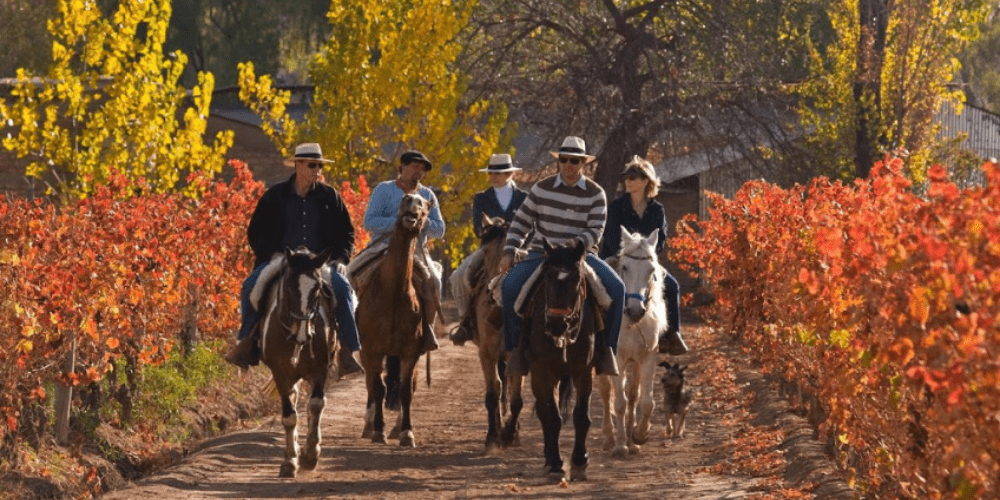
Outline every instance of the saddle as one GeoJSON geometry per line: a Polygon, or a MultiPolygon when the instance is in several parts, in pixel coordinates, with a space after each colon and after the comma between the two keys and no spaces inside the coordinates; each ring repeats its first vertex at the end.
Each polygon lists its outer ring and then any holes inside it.
{"type": "MultiPolygon", "coordinates": [[[[604,319],[612,300],[600,279],[590,265],[584,262],[584,274],[588,289],[593,299],[595,318],[599,326],[598,330],[603,329],[604,319]]],[[[525,317],[528,299],[534,289],[538,286],[542,272],[544,266],[539,266],[527,279],[521,289],[515,301],[514,310],[519,317],[525,317]]],[[[507,272],[497,276],[490,282],[489,289],[495,301],[502,306],[502,284],[507,272]]]]}

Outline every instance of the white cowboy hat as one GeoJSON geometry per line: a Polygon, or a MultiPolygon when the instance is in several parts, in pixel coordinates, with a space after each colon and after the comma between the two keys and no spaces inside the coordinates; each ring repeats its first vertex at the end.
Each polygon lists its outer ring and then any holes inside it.
{"type": "Polygon", "coordinates": [[[496,173],[500,173],[513,172],[521,169],[512,165],[512,157],[508,154],[493,154],[489,161],[487,168],[479,169],[479,172],[496,173]]]}
{"type": "Polygon", "coordinates": [[[560,151],[550,151],[550,154],[557,159],[561,156],[573,156],[586,158],[585,162],[590,162],[596,160],[595,156],[586,154],[586,148],[584,140],[575,136],[567,136],[564,140],[559,150],[560,151]]]}
{"type": "Polygon", "coordinates": [[[303,143],[296,146],[294,156],[284,159],[283,164],[287,167],[295,167],[295,160],[312,160],[327,163],[333,163],[332,160],[323,159],[321,149],[319,143],[303,143]]]}

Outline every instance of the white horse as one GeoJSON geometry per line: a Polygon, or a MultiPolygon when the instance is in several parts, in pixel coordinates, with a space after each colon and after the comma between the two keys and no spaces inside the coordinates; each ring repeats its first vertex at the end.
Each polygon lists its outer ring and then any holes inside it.
{"type": "Polygon", "coordinates": [[[667,320],[663,287],[663,281],[667,272],[658,262],[656,254],[657,232],[646,236],[632,233],[622,227],[622,251],[606,260],[614,268],[624,282],[626,291],[625,312],[621,326],[618,350],[616,358],[622,374],[615,376],[598,376],[599,391],[604,403],[603,429],[605,436],[604,449],[611,449],[613,458],[623,458],[630,453],[636,454],[648,438],[651,417],[655,404],[653,396],[654,373],[657,365],[657,345],[659,333],[667,328],[667,320]]]}

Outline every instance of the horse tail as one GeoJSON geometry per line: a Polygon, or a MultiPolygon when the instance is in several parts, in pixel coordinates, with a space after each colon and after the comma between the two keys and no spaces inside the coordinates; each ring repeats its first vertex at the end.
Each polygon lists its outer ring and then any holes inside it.
{"type": "Polygon", "coordinates": [[[401,403],[400,393],[401,377],[401,356],[393,355],[386,356],[386,373],[385,377],[386,389],[385,407],[390,410],[399,412],[401,403]]]}

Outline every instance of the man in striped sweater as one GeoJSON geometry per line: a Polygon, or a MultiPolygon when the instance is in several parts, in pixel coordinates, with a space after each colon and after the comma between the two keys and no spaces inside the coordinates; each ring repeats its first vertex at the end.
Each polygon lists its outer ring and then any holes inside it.
{"type": "Polygon", "coordinates": [[[604,190],[596,183],[582,174],[583,166],[596,158],[586,154],[585,143],[581,138],[570,136],[565,139],[559,151],[550,153],[559,161],[559,174],[537,181],[511,222],[500,267],[502,271],[510,270],[502,285],[504,350],[512,353],[507,374],[527,375],[529,366],[524,350],[519,341],[522,321],[514,309],[514,304],[527,279],[543,262],[543,240],[555,246],[581,241],[588,250],[586,261],[599,277],[612,300],[605,323],[604,333],[597,336],[595,348],[595,365],[598,374],[618,375],[614,352],[617,348],[618,334],[622,318],[625,289],[622,281],[608,265],[594,254],[603,232],[607,214],[607,200],[604,190]],[[512,266],[516,249],[523,248],[528,250],[530,257],[512,266]],[[534,230],[530,241],[524,240],[534,230]]]}

